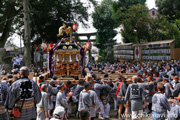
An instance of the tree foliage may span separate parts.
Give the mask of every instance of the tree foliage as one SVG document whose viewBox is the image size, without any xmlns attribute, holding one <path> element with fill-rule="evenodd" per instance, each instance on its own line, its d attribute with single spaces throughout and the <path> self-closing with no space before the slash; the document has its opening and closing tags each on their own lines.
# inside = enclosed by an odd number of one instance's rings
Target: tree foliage
<svg viewBox="0 0 180 120">
<path fill-rule="evenodd" d="M 149 26 L 149 17 L 150 17 L 148 12 L 148 8 L 143 5 L 139 4 L 138 5 L 134 5 L 129 8 L 126 12 L 120 13 L 124 20 L 122 20 L 123 29 L 121 30 L 123 38 L 124 38 L 124 42 L 129 42 L 140 43 L 142 41 L 147 41 L 149 38 L 149 32 L 148 34 Z"/>
<path fill-rule="evenodd" d="M 145 2 L 146 1 L 139 1 L 139 5 L 137 0 L 134 5 L 130 4 L 129 3 L 127 7 L 127 3 L 123 3 L 124 1 L 122 0 L 117 1 L 119 2 L 114 2 L 113 11 L 114 9 L 113 16 L 113 17 L 116 22 L 116 26 L 122 25 L 121 34 L 122 32 L 123 41 L 126 42 L 132 42 L 136 43 L 145 42 L 156 41 L 163 40 L 176 39 L 175 43 L 176 47 L 180 45 L 178 41 L 178 40 L 180 36 L 178 29 L 178 25 L 180 29 L 180 22 L 177 20 L 176 19 L 175 24 L 170 21 L 168 21 L 169 19 L 167 16 L 159 14 L 158 15 L 155 19 L 150 17 L 148 8 L 144 6 Z M 163 3 L 164 0 L 157 0 L 156 3 Z M 165 6 L 161 8 L 166 10 L 166 8 Z M 131 1 L 126 1 L 129 2 L 133 2 Z M 169 8 L 169 12 L 170 14 L 170 10 Z M 171 18 L 173 17 L 168 16 Z M 178 14 L 179 13 L 175 14 L 178 15 Z M 170 0 L 165 0 L 168 1 Z M 175 3 L 174 1 L 173 4 Z M 119 9 L 118 7 L 119 5 Z"/>
<path fill-rule="evenodd" d="M 166 32 L 163 31 L 164 34 L 166 38 L 175 38 L 175 47 L 180 47 L 180 40 L 179 42 L 180 36 L 180 1 L 178 0 L 156 0 L 156 5 L 158 8 L 158 13 L 166 17 L 166 19 L 170 22 L 167 22 L 167 20 L 165 24 L 162 24 L 162 28 L 163 30 L 166 29 Z"/>
<path fill-rule="evenodd" d="M 47 42 L 56 42 L 56 41 L 61 38 L 57 38 L 56 34 L 58 34 L 58 30 L 60 26 L 64 23 L 68 25 L 72 25 L 74 23 L 83 23 L 85 26 L 85 21 L 89 20 L 88 19 L 88 14 L 87 10 L 90 6 L 90 4 L 96 5 L 96 1 L 94 0 L 88 0 L 88 6 L 85 6 L 81 0 L 30 0 L 30 9 L 31 15 L 30 13 L 31 21 L 31 38 L 34 43 L 41 43 L 42 41 Z M 24 17 L 22 13 L 22 1 L 16 0 L 1 0 L 0 3 L 0 44 L 1 42 L 0 47 L 4 47 L 5 43 L 10 35 L 11 32 L 18 32 L 18 34 L 23 34 L 24 27 L 23 18 Z"/>
<path fill-rule="evenodd" d="M 18 16 L 16 15 L 20 15 L 22 8 L 22 6 L 20 6 L 18 1 L 16 0 L 0 0 L 0 48 L 4 47 L 5 44 L 7 40 L 11 33 L 13 33 L 13 29 L 14 21 L 13 23 L 14 19 Z"/>
<path fill-rule="evenodd" d="M 59 38 L 57 38 L 56 34 L 58 34 L 58 30 L 60 26 L 64 23 L 68 26 L 72 26 L 73 23 L 81 23 L 85 24 L 85 20 L 86 22 L 88 19 L 88 15 L 87 11 L 88 7 L 84 6 L 82 2 L 79 0 L 42 0 L 40 1 L 36 1 L 31 4 L 32 8 L 32 16 L 31 14 L 32 22 L 32 36 L 36 43 L 44 41 L 49 42 L 57 42 L 58 39 L 61 39 Z M 91 2 L 94 4 L 96 4 L 94 0 L 89 0 L 89 2 Z"/>
<path fill-rule="evenodd" d="M 96 41 L 95 45 L 99 48 L 99 53 L 101 57 L 102 55 L 102 60 L 104 60 L 106 58 L 107 54 L 107 44 L 110 44 L 111 42 L 112 46 L 115 42 L 116 41 L 112 39 L 115 37 L 116 33 L 116 32 L 113 27 L 114 27 L 115 23 L 115 22 L 112 17 L 112 1 L 110 0 L 103 0 L 100 6 L 96 7 L 95 10 L 95 11 L 92 16 L 93 20 L 93 26 L 97 29 L 97 33 L 98 33 L 96 37 Z"/>
<path fill-rule="evenodd" d="M 156 0 L 156 5 L 158 8 L 159 15 L 160 14 L 165 15 L 169 21 L 174 22 L 179 19 L 180 19 L 180 1 L 178 0 Z"/>
<path fill-rule="evenodd" d="M 156 19 L 151 18 L 150 23 L 150 29 L 149 31 L 151 38 L 152 41 L 163 40 L 173 39 L 175 36 L 179 34 L 178 29 L 175 25 L 176 24 L 171 23 L 167 20 L 165 16 L 159 14 Z"/>
<path fill-rule="evenodd" d="M 113 17 L 116 22 L 116 26 L 114 27 L 118 27 L 122 24 L 123 20 L 124 20 L 126 19 L 124 15 L 131 6 L 139 4 L 144 5 L 145 5 L 146 0 L 117 0 L 119 1 L 114 1 L 112 5 L 113 7 Z"/>
</svg>

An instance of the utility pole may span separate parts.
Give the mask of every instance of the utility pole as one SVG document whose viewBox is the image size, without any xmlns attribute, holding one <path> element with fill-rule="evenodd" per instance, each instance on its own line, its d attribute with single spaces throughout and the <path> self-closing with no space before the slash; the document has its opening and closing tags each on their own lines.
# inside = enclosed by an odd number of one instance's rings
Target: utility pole
<svg viewBox="0 0 180 120">
<path fill-rule="evenodd" d="M 26 66 L 29 67 L 31 63 L 31 37 L 30 22 L 30 14 L 29 16 L 30 12 L 29 5 L 29 0 L 23 0 L 23 4 L 24 16 L 24 56 L 23 60 L 24 60 Z"/>
</svg>

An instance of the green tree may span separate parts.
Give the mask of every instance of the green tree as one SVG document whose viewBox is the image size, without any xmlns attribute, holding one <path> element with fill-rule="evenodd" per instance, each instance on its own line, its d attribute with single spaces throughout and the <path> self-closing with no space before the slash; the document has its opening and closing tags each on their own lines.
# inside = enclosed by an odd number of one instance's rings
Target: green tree
<svg viewBox="0 0 180 120">
<path fill-rule="evenodd" d="M 150 22 L 150 26 L 149 24 L 150 28 L 149 33 L 151 37 L 151 41 L 164 40 L 173 39 L 173 37 L 177 36 L 179 34 L 177 26 L 174 24 L 169 22 L 165 16 L 159 14 L 158 16 L 157 14 L 157 18 L 153 19 L 155 18 L 151 18 Z"/>
<path fill-rule="evenodd" d="M 116 22 L 116 26 L 114 27 L 118 27 L 122 24 L 123 20 L 124 20 L 126 19 L 124 15 L 131 6 L 139 4 L 144 5 L 145 5 L 146 0 L 117 0 L 119 1 L 114 1 L 113 4 L 113 17 Z"/>
<path fill-rule="evenodd" d="M 87 11 L 88 9 L 88 7 L 84 6 L 84 4 L 79 0 L 38 0 L 40 1 L 36 1 L 32 2 L 31 7 L 31 12 L 32 10 L 31 16 L 32 22 L 31 26 L 32 30 L 32 39 L 33 39 L 35 43 L 40 43 L 43 41 L 42 40 L 49 43 L 52 42 L 57 42 L 60 38 L 57 37 L 59 27 L 64 23 L 66 24 L 66 27 L 71 26 L 72 26 L 73 23 L 82 23 L 86 26 L 85 21 L 89 20 L 88 19 L 88 15 L 89 15 Z M 89 0 L 86 2 L 92 3 L 93 5 L 97 5 L 96 4 L 95 0 Z"/>
<path fill-rule="evenodd" d="M 93 26 L 97 29 L 97 33 L 95 47 L 96 45 L 99 49 L 99 54 L 102 58 L 102 60 L 105 60 L 110 61 L 109 57 L 110 58 L 112 58 L 110 51 L 108 53 L 107 46 L 107 45 L 111 45 L 109 47 L 115 43 L 115 40 L 112 39 L 116 36 L 116 32 L 113 27 L 114 27 L 115 23 L 115 22 L 112 17 L 112 1 L 110 0 L 103 0 L 100 6 L 96 7 L 95 10 L 95 11 L 92 16 L 93 20 Z"/>
<path fill-rule="evenodd" d="M 156 5 L 158 8 L 159 15 L 160 14 L 165 15 L 169 21 L 174 22 L 179 19 L 180 19 L 180 1 L 178 0 L 156 0 Z"/>
<path fill-rule="evenodd" d="M 29 22 L 28 26 L 30 25 L 31 28 L 27 27 L 29 31 L 28 34 L 31 33 L 31 39 L 29 34 L 28 36 L 23 33 L 24 37 L 24 41 L 25 47 L 24 57 L 26 60 L 26 66 L 30 65 L 31 61 L 29 58 L 31 53 L 31 42 L 37 43 L 41 43 L 42 41 L 49 42 L 57 42 L 58 39 L 56 35 L 58 32 L 59 27 L 64 23 L 71 25 L 75 22 L 77 23 L 79 22 L 83 23 L 88 20 L 88 15 L 87 11 L 88 7 L 83 4 L 80 0 L 28 0 L 30 4 L 26 4 L 28 9 L 30 6 L 30 10 L 26 11 L 31 12 L 30 15 L 31 22 Z M 25 0 L 21 1 L 17 0 L 1 0 L 0 3 L 0 47 L 4 47 L 8 37 L 9 37 L 11 32 L 16 32 L 21 33 L 23 29 L 20 28 L 26 27 L 23 21 L 24 15 L 20 14 L 23 7 L 23 2 L 25 2 Z M 89 4 L 93 2 L 93 5 L 97 5 L 95 0 L 88 0 Z"/>
<path fill-rule="evenodd" d="M 4 47 L 7 40 L 10 35 L 11 34 L 13 33 L 13 29 L 12 26 L 14 25 L 14 21 L 13 23 L 14 19 L 18 16 L 16 15 L 20 15 L 22 8 L 22 6 L 20 6 L 18 1 L 16 0 L 0 0 L 0 48 L 3 48 Z"/>
<path fill-rule="evenodd" d="M 59 39 L 56 35 L 58 32 L 59 27 L 64 23 L 68 25 L 72 25 L 72 23 L 80 23 L 80 22 L 86 25 L 85 23 L 88 19 L 88 15 L 89 15 L 87 11 L 90 6 L 90 4 L 96 5 L 96 1 L 94 0 L 88 0 L 89 6 L 85 6 L 81 0 L 30 0 L 29 3 L 30 9 L 31 15 L 30 13 L 31 23 L 31 42 L 40 43 L 42 42 L 42 40 L 46 42 L 55 42 Z M 10 36 L 15 32 L 20 32 L 22 35 L 24 30 L 19 28 L 23 28 L 24 23 L 23 22 L 23 10 L 22 1 L 16 0 L 0 0 L 0 47 L 4 47 L 8 37 Z"/>
<path fill-rule="evenodd" d="M 124 42 L 130 42 L 139 43 L 143 41 L 148 41 L 149 37 L 150 37 L 148 32 L 149 30 L 149 28 L 150 16 L 148 12 L 148 8 L 143 5 L 139 4 L 138 5 L 134 5 L 130 7 L 127 11 L 121 13 L 121 15 L 124 19 L 121 23 L 123 27 L 123 29 L 121 30 L 123 38 L 124 38 Z"/>
</svg>

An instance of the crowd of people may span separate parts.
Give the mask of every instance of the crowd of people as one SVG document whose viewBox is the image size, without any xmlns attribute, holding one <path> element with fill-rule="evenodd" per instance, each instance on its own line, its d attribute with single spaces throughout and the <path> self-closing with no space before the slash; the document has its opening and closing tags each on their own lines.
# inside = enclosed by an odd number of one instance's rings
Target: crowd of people
<svg viewBox="0 0 180 120">
<path fill-rule="evenodd" d="M 112 64 L 108 63 L 104 64 L 98 63 L 99 64 L 88 63 L 89 73 L 87 73 L 86 77 L 78 79 L 78 84 L 73 84 L 74 81 L 68 81 L 64 82 L 60 79 L 54 76 L 49 82 L 46 81 L 44 76 L 40 75 L 38 81 L 33 81 L 28 78 L 31 70 L 25 66 L 20 68 L 18 72 L 19 76 L 15 78 L 9 73 L 6 79 L 1 77 L 0 90 L 0 120 L 7 120 L 11 119 L 20 120 L 49 120 L 47 119 L 56 120 L 62 120 L 71 118 L 71 117 L 74 112 L 76 117 L 82 120 L 92 120 L 96 118 L 101 119 L 109 119 L 110 117 L 109 113 L 111 108 L 118 112 L 117 117 L 119 120 L 124 119 L 129 120 L 142 119 L 150 115 L 155 120 L 164 120 L 168 117 L 168 120 L 180 120 L 180 84 L 179 80 L 180 76 L 180 61 L 173 61 L 167 62 L 163 61 L 159 62 L 153 62 L 151 61 L 139 63 L 138 61 L 134 63 L 128 62 L 116 63 Z M 131 78 L 127 78 L 126 74 L 129 74 L 134 73 Z M 113 74 L 118 74 L 118 78 L 112 79 Z M 97 72 L 100 74 L 104 74 L 102 78 L 98 76 Z"/>
</svg>

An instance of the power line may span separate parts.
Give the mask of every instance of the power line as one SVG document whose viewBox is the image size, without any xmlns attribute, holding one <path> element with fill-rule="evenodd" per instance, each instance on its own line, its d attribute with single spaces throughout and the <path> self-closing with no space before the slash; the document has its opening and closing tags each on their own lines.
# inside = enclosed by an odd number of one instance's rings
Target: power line
<svg viewBox="0 0 180 120">
<path fill-rule="evenodd" d="M 19 15 L 20 15 L 20 13 L 10 18 L 5 20 L 5 21 L 0 22 L 0 25 L 14 18 Z M 21 14 L 22 14 L 22 13 L 21 12 Z"/>
</svg>

